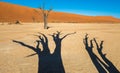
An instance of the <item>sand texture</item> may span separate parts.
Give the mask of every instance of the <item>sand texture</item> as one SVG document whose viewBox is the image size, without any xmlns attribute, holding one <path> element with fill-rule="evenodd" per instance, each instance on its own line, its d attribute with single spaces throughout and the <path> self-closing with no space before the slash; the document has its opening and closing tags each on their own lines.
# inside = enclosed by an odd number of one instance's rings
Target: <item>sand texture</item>
<svg viewBox="0 0 120 73">
<path fill-rule="evenodd" d="M 102 24 L 92 23 L 68 23 L 49 23 L 50 29 L 46 30 L 43 29 L 43 23 L 23 23 L 19 25 L 14 24 L 10 25 L 6 24 L 2 25 L 0 25 L 0 73 L 37 73 L 38 69 L 38 56 L 36 55 L 28 57 L 25 57 L 34 53 L 34 51 L 28 48 L 17 43 L 13 42 L 13 40 L 20 41 L 26 44 L 30 45 L 34 47 L 36 46 L 36 40 L 38 40 L 40 39 L 36 36 L 34 35 L 38 35 L 38 32 L 40 32 L 46 35 L 49 41 L 48 40 L 49 49 L 50 47 L 50 52 L 53 53 L 54 52 L 55 44 L 52 38 L 53 37 L 48 34 L 52 34 L 57 32 L 55 31 L 61 31 L 62 34 L 59 36 L 62 37 L 67 34 L 70 33 L 76 32 L 76 34 L 72 34 L 63 39 L 61 43 L 62 43 L 61 50 L 61 56 L 64 68 L 66 73 L 98 73 L 98 71 L 92 62 L 92 61 L 87 51 L 83 42 L 83 40 L 85 37 L 86 33 L 89 34 L 88 37 L 89 40 L 95 38 L 96 38 L 97 41 L 99 45 L 101 40 L 103 40 L 104 41 L 103 46 L 103 53 L 106 54 L 107 59 L 113 63 L 118 70 L 120 70 L 120 29 L 120 24 L 106 24 L 100 23 Z M 96 43 L 93 43 L 94 47 L 93 49 L 96 55 L 102 60 L 102 59 L 96 50 L 97 50 L 95 44 Z M 41 44 L 40 47 L 42 47 Z"/>
</svg>

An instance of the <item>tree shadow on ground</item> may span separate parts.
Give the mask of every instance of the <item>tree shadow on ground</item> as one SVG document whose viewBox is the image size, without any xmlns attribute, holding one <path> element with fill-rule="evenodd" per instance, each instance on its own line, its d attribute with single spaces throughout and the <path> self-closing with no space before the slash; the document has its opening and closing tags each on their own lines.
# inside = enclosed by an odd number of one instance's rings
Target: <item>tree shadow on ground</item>
<svg viewBox="0 0 120 73">
<path fill-rule="evenodd" d="M 24 42 L 13 40 L 13 42 L 17 43 L 34 51 L 36 53 L 26 56 L 29 57 L 37 54 L 38 56 L 38 73 L 65 73 L 65 71 L 62 60 L 61 55 L 61 50 L 62 40 L 68 36 L 72 34 L 76 34 L 75 33 L 71 33 L 67 34 L 61 38 L 60 39 L 61 32 L 56 32 L 58 33 L 55 33 L 49 36 L 52 36 L 54 43 L 55 41 L 55 46 L 56 46 L 53 53 L 51 55 L 50 50 L 48 46 L 48 42 L 49 42 L 47 37 L 45 37 L 47 36 L 41 33 L 38 34 L 41 34 L 36 36 L 40 39 L 38 40 L 36 40 L 37 45 L 35 46 L 37 47 L 34 47 L 24 43 Z M 41 48 L 39 48 L 39 45 L 42 45 L 43 49 L 41 52 Z"/>
<path fill-rule="evenodd" d="M 106 54 L 103 54 L 102 49 L 103 51 L 103 42 L 105 41 L 101 41 L 99 45 L 95 38 L 93 38 L 93 40 L 90 40 L 90 46 L 89 43 L 88 38 L 88 34 L 86 34 L 84 40 L 83 38 L 83 42 L 85 46 L 85 48 L 89 55 L 92 61 L 92 62 L 96 68 L 99 73 L 109 73 L 107 72 L 112 73 L 120 73 L 118 70 L 113 64 L 106 56 Z M 93 51 L 93 45 L 94 47 L 93 42 L 94 40 L 95 46 L 96 44 L 96 48 L 98 52 L 98 53 L 102 59 L 102 61 Z"/>
</svg>

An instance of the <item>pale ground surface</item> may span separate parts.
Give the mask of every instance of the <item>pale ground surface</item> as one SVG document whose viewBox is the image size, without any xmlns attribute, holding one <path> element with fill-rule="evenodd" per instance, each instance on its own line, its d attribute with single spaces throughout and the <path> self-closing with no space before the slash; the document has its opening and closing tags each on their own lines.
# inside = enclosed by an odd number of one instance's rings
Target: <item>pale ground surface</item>
<svg viewBox="0 0 120 73">
<path fill-rule="evenodd" d="M 43 30 L 43 28 L 42 24 L 32 23 L 24 23 L 27 25 L 14 25 L 16 24 L 10 25 L 6 24 L 2 25 L 0 25 L 0 73 L 37 73 L 37 64 L 38 60 L 37 55 L 30 57 L 25 57 L 35 52 L 29 49 L 18 44 L 12 42 L 12 40 L 16 40 L 21 41 L 30 45 L 36 46 L 35 45 L 35 40 L 39 39 L 35 36 L 34 35 L 39 33 L 36 32 L 41 32 L 45 34 L 48 36 L 49 42 L 49 46 L 51 49 L 51 54 L 53 51 L 55 46 L 51 36 L 50 36 L 47 34 L 51 34 L 57 31 L 62 31 L 63 35 L 60 36 L 62 36 L 68 33 L 74 32 L 78 32 L 76 34 L 68 36 L 68 37 L 63 40 L 62 45 L 62 56 L 63 62 L 65 69 L 66 73 L 98 73 L 96 69 L 92 63 L 90 58 L 84 47 L 83 40 L 84 37 L 86 33 L 88 33 L 90 38 L 94 38 L 95 37 L 100 43 L 100 40 L 104 40 L 104 47 L 103 52 L 107 54 L 107 58 L 111 61 L 112 61 L 115 66 L 120 70 L 120 28 L 120 24 L 103 24 L 93 23 L 95 24 L 83 23 L 78 24 L 72 23 L 50 23 L 49 25 L 51 28 L 47 30 Z"/>
</svg>

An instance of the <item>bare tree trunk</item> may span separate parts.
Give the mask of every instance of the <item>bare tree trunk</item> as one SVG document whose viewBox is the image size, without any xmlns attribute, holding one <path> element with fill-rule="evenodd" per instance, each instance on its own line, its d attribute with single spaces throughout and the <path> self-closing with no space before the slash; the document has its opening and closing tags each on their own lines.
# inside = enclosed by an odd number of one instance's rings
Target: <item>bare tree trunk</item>
<svg viewBox="0 0 120 73">
<path fill-rule="evenodd" d="M 47 16 L 44 16 L 44 29 L 47 29 Z"/>
</svg>

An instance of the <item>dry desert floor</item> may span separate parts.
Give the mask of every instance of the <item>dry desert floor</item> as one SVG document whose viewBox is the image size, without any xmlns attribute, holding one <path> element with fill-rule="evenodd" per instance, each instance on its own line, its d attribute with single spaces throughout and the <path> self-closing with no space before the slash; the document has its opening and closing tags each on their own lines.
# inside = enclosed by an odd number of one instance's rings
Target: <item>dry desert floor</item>
<svg viewBox="0 0 120 73">
<path fill-rule="evenodd" d="M 61 31 L 62 34 L 60 35 L 61 37 L 69 33 L 77 32 L 76 33 L 76 34 L 69 35 L 69 36 L 64 39 L 63 38 L 62 45 L 62 52 L 61 50 L 62 55 L 62 59 L 63 63 L 66 73 L 98 73 L 98 72 L 91 60 L 87 52 L 83 43 L 83 39 L 85 38 L 85 34 L 87 33 L 90 39 L 96 38 L 99 44 L 102 39 L 104 41 L 103 48 L 103 53 L 105 53 L 107 58 L 115 65 L 118 70 L 120 70 L 120 24 L 116 24 L 112 23 L 111 24 L 107 23 L 49 23 L 50 29 L 46 30 L 43 29 L 43 24 L 41 23 L 23 23 L 19 25 L 15 24 L 8 25 L 7 23 L 5 24 L 1 24 L 0 22 L 0 73 L 37 73 L 38 67 L 38 59 L 37 55 L 36 55 L 29 57 L 25 57 L 27 56 L 35 52 L 33 52 L 33 51 L 12 41 L 13 40 L 21 41 L 27 44 L 34 46 L 36 45 L 35 41 L 39 38 L 35 36 L 33 36 L 38 34 L 38 32 L 40 32 L 44 34 L 48 37 L 49 42 L 49 46 L 51 53 L 53 53 L 55 46 L 52 37 L 48 35 L 51 34 L 56 33 L 56 31 Z M 94 51 L 98 56 L 97 51 Z M 94 50 L 96 50 L 96 48 L 94 45 Z"/>
</svg>

